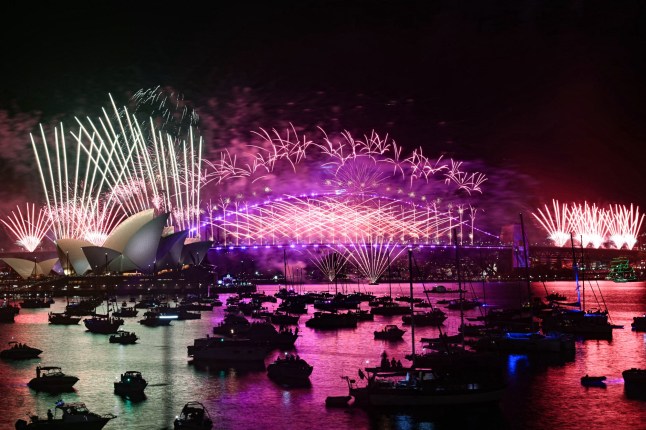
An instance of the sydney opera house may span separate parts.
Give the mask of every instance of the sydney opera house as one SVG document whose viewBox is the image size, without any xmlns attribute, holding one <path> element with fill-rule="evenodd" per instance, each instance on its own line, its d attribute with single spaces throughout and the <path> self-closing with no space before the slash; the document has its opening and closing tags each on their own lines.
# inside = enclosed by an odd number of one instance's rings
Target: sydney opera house
<svg viewBox="0 0 646 430">
<path fill-rule="evenodd" d="M 24 279 L 44 276 L 50 284 L 55 277 L 47 277 L 51 274 L 67 275 L 65 280 L 75 279 L 79 282 L 89 283 L 96 282 L 98 276 L 103 284 L 119 282 L 123 283 L 125 279 L 140 280 L 152 277 L 161 282 L 165 276 L 177 283 L 181 277 L 178 274 L 201 264 L 213 242 L 188 238 L 188 230 L 176 232 L 167 227 L 168 213 L 155 216 L 153 208 L 131 216 L 117 226 L 101 246 L 96 246 L 88 241 L 76 239 L 60 239 L 55 242 L 58 257 L 38 262 L 21 258 L 2 258 L 2 260 Z"/>
</svg>

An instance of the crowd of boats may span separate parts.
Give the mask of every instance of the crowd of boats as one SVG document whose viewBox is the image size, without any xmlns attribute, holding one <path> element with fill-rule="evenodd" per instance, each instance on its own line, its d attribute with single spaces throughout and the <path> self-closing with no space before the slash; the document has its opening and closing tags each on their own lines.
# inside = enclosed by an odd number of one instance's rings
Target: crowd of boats
<svg viewBox="0 0 646 430">
<path fill-rule="evenodd" d="M 393 297 L 392 293 L 379 297 L 366 293 L 299 292 L 285 287 L 273 296 L 257 293 L 232 294 L 224 303 L 213 297 L 174 298 L 175 306 L 153 297 L 116 306 L 116 298 L 91 298 L 67 304 L 63 313 L 49 313 L 49 324 L 78 324 L 81 320 L 89 332 L 109 335 L 109 343 L 131 344 L 137 342 L 139 336 L 121 328 L 125 318 L 135 318 L 143 310 L 143 318 L 138 323 L 152 327 L 170 325 L 171 321 L 200 318 L 201 313 L 223 305 L 225 317 L 204 337 L 194 339 L 187 347 L 187 357 L 194 362 L 216 362 L 227 365 L 256 364 L 263 366 L 268 354 L 275 349 L 292 351 L 299 336 L 301 317 L 314 310 L 303 326 L 316 330 L 336 330 L 354 327 L 379 315 L 388 317 L 388 323 L 372 333 L 377 340 L 401 340 L 408 329 L 401 328 L 392 317 L 401 318 L 401 324 L 411 331 L 411 354 L 406 355 L 407 365 L 383 355 L 380 365 L 361 368 L 356 376 L 344 375 L 348 391 L 346 395 L 328 397 L 327 406 L 347 406 L 351 404 L 361 407 L 471 405 L 500 401 L 506 388 L 504 357 L 506 353 L 541 353 L 574 354 L 576 338 L 611 339 L 613 330 L 623 327 L 612 324 L 607 309 L 583 310 L 579 296 L 575 302 L 568 302 L 566 297 L 546 290 L 545 299 L 536 297 L 515 309 L 490 309 L 474 317 L 465 317 L 465 310 L 479 309 L 482 302 L 476 297 L 469 298 L 459 282 L 457 291 L 439 285 L 424 291 L 425 299 L 413 297 L 412 280 L 410 294 Z M 308 384 L 314 368 L 297 355 L 290 352 L 281 355 L 266 367 L 268 377 L 281 385 L 300 386 Z M 65 374 L 57 366 L 38 366 L 35 377 L 27 383 L 33 390 L 70 390 L 79 378 Z M 201 402 L 190 402 L 174 424 L 175 428 L 211 428 L 213 422 Z M 131 370 L 123 373 L 114 385 L 114 393 L 121 395 L 142 395 L 147 384 L 140 372 Z M 62 416 L 47 418 L 64 423 L 73 415 L 82 415 L 96 421 L 98 429 L 115 417 L 92 414 L 82 403 L 57 406 Z M 626 394 L 637 397 L 646 396 L 646 369 L 630 368 L 623 372 Z M 13 341 L 0 355 L 4 359 L 36 359 L 42 350 Z M 439 305 L 461 312 L 458 333 L 447 333 L 442 328 L 448 314 Z M 438 337 L 415 339 L 414 329 L 420 326 L 436 327 L 439 331 Z M 18 420 L 16 429 L 47 428 L 40 417 L 30 417 L 30 421 Z M 604 385 L 606 375 L 581 376 L 581 385 L 591 387 Z M 646 315 L 634 317 L 633 330 L 646 331 Z M 430 300 L 432 294 L 457 298 Z M 105 304 L 106 313 L 97 313 L 95 309 Z M 424 346 L 416 352 L 418 340 Z M 271 311 L 266 303 L 276 303 Z"/>
</svg>

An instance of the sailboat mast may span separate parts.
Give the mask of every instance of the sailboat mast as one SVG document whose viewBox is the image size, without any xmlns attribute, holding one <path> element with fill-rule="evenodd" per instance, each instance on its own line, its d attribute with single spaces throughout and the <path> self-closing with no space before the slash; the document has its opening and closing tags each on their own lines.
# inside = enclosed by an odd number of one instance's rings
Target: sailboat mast
<svg viewBox="0 0 646 430">
<path fill-rule="evenodd" d="M 586 309 L 585 300 L 585 272 L 583 271 L 581 275 L 582 291 L 582 302 L 581 309 L 584 310 Z M 581 241 L 580 245 L 582 253 L 581 261 L 581 265 L 584 266 L 584 256 L 583 239 L 581 235 Z"/>
<path fill-rule="evenodd" d="M 456 266 L 456 271 L 458 287 L 460 306 L 460 327 L 464 330 L 464 298 L 461 281 L 460 270 L 460 261 L 459 257 L 458 248 L 457 233 L 455 227 L 453 230 L 453 236 L 455 248 Z M 463 340 L 464 342 L 464 335 Z"/>
<path fill-rule="evenodd" d="M 390 250 L 387 255 L 388 261 L 388 269 L 389 287 L 389 297 L 392 297 L 392 282 L 391 269 L 390 254 Z"/>
<path fill-rule="evenodd" d="M 412 342 L 411 340 L 412 348 L 413 366 L 415 363 L 415 324 L 413 308 L 413 279 L 412 256 L 412 248 L 408 248 L 409 266 L 409 273 L 410 295 L 410 304 L 411 326 L 411 334 Z"/>
<path fill-rule="evenodd" d="M 519 214 L 520 220 L 522 237 L 523 245 L 523 257 L 524 261 L 525 275 L 527 286 L 528 300 L 530 304 L 532 300 L 531 288 L 531 284 L 529 272 L 529 263 L 527 249 L 528 244 L 525 232 L 524 223 L 522 213 Z"/>
<path fill-rule="evenodd" d="M 581 301 L 581 293 L 579 285 L 578 276 L 578 268 L 576 259 L 574 242 L 573 237 L 573 233 L 571 232 L 570 234 L 572 254 L 573 260 L 573 269 L 575 278 L 575 282 L 577 295 L 577 301 L 579 305 L 579 310 L 582 310 Z"/>
</svg>

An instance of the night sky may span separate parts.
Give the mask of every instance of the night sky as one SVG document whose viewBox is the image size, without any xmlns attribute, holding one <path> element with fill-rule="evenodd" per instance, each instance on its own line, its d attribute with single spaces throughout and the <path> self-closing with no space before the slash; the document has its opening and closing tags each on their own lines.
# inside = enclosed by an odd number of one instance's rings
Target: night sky
<svg viewBox="0 0 646 430">
<path fill-rule="evenodd" d="M 107 103 L 107 93 L 122 97 L 142 88 L 167 85 L 183 93 L 198 111 L 215 99 L 210 111 L 225 110 L 238 133 L 289 121 L 311 128 L 321 124 L 327 129 L 386 132 L 407 149 L 422 145 L 432 155 L 441 153 L 485 164 L 493 182 L 497 174 L 510 183 L 522 181 L 525 192 L 519 206 L 532 210 L 554 198 L 567 201 L 645 205 L 643 143 L 645 139 L 646 3 L 639 1 L 503 1 L 371 1 L 208 2 L 212 9 L 202 9 L 202 3 L 98 2 L 72 7 L 60 2 L 48 7 L 3 3 L 2 47 L 3 63 L 0 84 L 0 109 L 12 114 L 32 113 L 45 122 L 71 115 L 91 115 Z M 28 131 L 21 142 L 19 137 L 0 134 L 0 171 L 5 178 L 18 178 L 12 158 L 23 143 L 29 151 Z M 249 107 L 245 115 L 230 112 L 234 103 Z"/>
</svg>

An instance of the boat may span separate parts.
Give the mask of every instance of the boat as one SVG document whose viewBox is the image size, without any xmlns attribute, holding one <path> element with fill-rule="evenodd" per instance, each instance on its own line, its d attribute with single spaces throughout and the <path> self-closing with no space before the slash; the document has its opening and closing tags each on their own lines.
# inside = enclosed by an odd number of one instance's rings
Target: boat
<svg viewBox="0 0 646 430">
<path fill-rule="evenodd" d="M 284 325 L 297 325 L 300 317 L 299 315 L 292 315 L 283 311 L 277 310 L 270 316 L 270 320 L 273 324 Z"/>
<path fill-rule="evenodd" d="M 253 341 L 249 339 L 235 337 L 217 336 L 211 336 L 207 335 L 207 337 L 195 339 L 193 344 L 187 347 L 188 356 L 197 361 L 206 361 L 221 362 L 233 364 L 252 363 L 263 363 L 266 356 L 270 349 L 264 344 Z"/>
<path fill-rule="evenodd" d="M 138 310 L 133 306 L 128 307 L 122 304 L 121 308 L 118 310 L 113 312 L 113 315 L 120 318 L 127 317 L 136 317 L 138 314 Z"/>
<path fill-rule="evenodd" d="M 37 358 L 42 352 L 42 350 L 36 348 L 30 347 L 25 344 L 19 343 L 16 341 L 11 341 L 7 343 L 12 346 L 9 348 L 0 352 L 0 358 L 4 359 L 17 360 L 30 359 Z"/>
<path fill-rule="evenodd" d="M 109 334 L 116 333 L 119 329 L 120 326 L 124 324 L 124 320 L 116 317 L 112 317 L 108 314 L 102 315 L 97 314 L 89 318 L 83 320 L 84 324 L 88 330 L 93 333 L 102 334 Z"/>
<path fill-rule="evenodd" d="M 586 375 L 582 376 L 580 380 L 582 385 L 588 387 L 598 387 L 605 388 L 606 386 L 605 384 L 606 376 L 590 376 L 586 374 Z"/>
<path fill-rule="evenodd" d="M 389 324 L 384 326 L 381 330 L 374 331 L 374 339 L 387 340 L 401 340 L 406 330 L 401 329 L 393 324 Z"/>
<path fill-rule="evenodd" d="M 476 299 L 470 299 L 463 298 L 457 299 L 449 300 L 447 305 L 448 309 L 455 310 L 460 310 L 458 309 L 467 310 L 471 310 L 476 308 L 482 305 L 482 303 Z"/>
<path fill-rule="evenodd" d="M 90 332 L 100 334 L 112 334 L 117 332 L 120 326 L 124 324 L 124 320 L 117 317 L 110 316 L 110 302 L 108 301 L 106 307 L 106 315 L 99 314 L 95 314 L 89 318 L 83 320 L 85 326 Z"/>
<path fill-rule="evenodd" d="M 308 364 L 308 363 L 297 355 L 286 353 L 284 357 L 278 356 L 275 361 L 267 366 L 268 377 L 277 382 L 289 385 L 305 385 L 309 383 L 309 378 L 313 370 L 313 366 Z"/>
<path fill-rule="evenodd" d="M 364 382 L 360 383 L 347 376 L 342 377 L 347 383 L 350 396 L 354 397 L 356 405 L 362 407 L 422 407 L 454 405 L 462 406 L 495 403 L 501 400 L 507 384 L 498 372 L 490 371 L 489 367 L 483 365 L 480 354 L 469 352 L 468 356 L 475 359 L 468 361 L 455 359 L 452 354 L 448 354 L 444 364 L 431 367 L 422 366 L 416 361 L 414 329 L 413 325 L 411 339 L 413 366 L 405 367 L 393 358 L 391 362 L 384 351 L 381 363 L 378 367 L 366 367 L 365 372 L 359 369 L 359 378 Z M 412 261 L 412 249 L 408 249 L 411 297 L 413 288 Z"/>
<path fill-rule="evenodd" d="M 629 396 L 633 397 L 646 398 L 646 369 L 632 368 L 622 372 L 622 376 L 624 380 L 624 387 L 625 393 Z"/>
<path fill-rule="evenodd" d="M 175 314 L 163 314 L 158 311 L 152 309 L 144 313 L 144 318 L 138 321 L 141 324 L 150 327 L 166 326 L 170 325 L 172 320 L 177 320 L 178 316 Z"/>
<path fill-rule="evenodd" d="M 611 261 L 610 265 L 610 269 L 606 279 L 617 283 L 632 282 L 638 280 L 636 273 L 633 267 L 631 267 L 627 258 L 619 257 L 621 258 L 615 258 Z"/>
<path fill-rule="evenodd" d="M 89 411 L 84 403 L 79 402 L 69 403 L 57 401 L 53 414 L 49 409 L 47 414 L 47 418 L 41 418 L 36 415 L 29 416 L 29 421 L 20 419 L 16 421 L 15 426 L 16 430 L 98 430 L 102 429 L 108 422 L 117 417 L 112 414 L 106 414 L 100 415 Z M 61 416 L 57 417 L 59 409 L 61 412 Z"/>
<path fill-rule="evenodd" d="M 442 324 L 447 318 L 446 313 L 436 307 L 430 311 L 426 312 L 415 312 L 411 315 L 402 315 L 402 323 L 409 326 L 413 320 L 416 326 L 438 326 Z"/>
<path fill-rule="evenodd" d="M 57 313 L 53 312 L 49 312 L 48 317 L 49 324 L 56 325 L 74 325 L 79 323 L 82 318 L 83 317 L 70 314 L 66 312 Z"/>
<path fill-rule="evenodd" d="M 135 344 L 138 339 L 139 339 L 134 332 L 131 332 L 123 330 L 119 330 L 108 338 L 110 343 L 129 344 Z"/>
<path fill-rule="evenodd" d="M 353 398 L 351 396 L 347 395 L 348 396 L 330 396 L 326 397 L 325 404 L 326 407 L 337 407 L 341 408 L 341 407 L 345 408 L 350 406 L 350 403 Z"/>
<path fill-rule="evenodd" d="M 549 302 L 558 301 L 566 301 L 567 297 L 564 295 L 553 291 L 552 293 L 548 293 L 546 296 L 546 300 Z"/>
<path fill-rule="evenodd" d="M 36 377 L 30 380 L 28 384 L 29 387 L 38 391 L 51 391 L 55 392 L 64 391 L 71 391 L 74 384 L 78 381 L 79 377 L 63 374 L 61 367 L 55 366 L 36 366 Z"/>
<path fill-rule="evenodd" d="M 637 317 L 633 317 L 633 321 L 631 324 L 632 330 L 637 331 L 646 331 L 646 314 Z"/>
<path fill-rule="evenodd" d="M 0 305 L 0 322 L 7 323 L 12 323 L 15 321 L 15 317 L 16 313 L 15 308 L 11 305 L 9 305 L 6 301 Z"/>
<path fill-rule="evenodd" d="M 397 304 L 393 302 L 384 302 L 376 306 L 371 308 L 370 313 L 374 315 L 389 316 L 402 315 L 407 315 L 410 311 L 410 306 L 402 306 Z"/>
<path fill-rule="evenodd" d="M 193 401 L 185 404 L 181 411 L 179 416 L 177 416 L 174 422 L 174 430 L 210 430 L 213 424 L 212 420 L 207 410 L 202 403 Z"/>
<path fill-rule="evenodd" d="M 148 384 L 146 380 L 142 376 L 141 372 L 137 371 L 127 371 L 120 375 L 120 380 L 114 382 L 114 390 L 115 394 L 124 395 L 143 394 L 144 390 Z"/>
<path fill-rule="evenodd" d="M 520 332 L 505 332 L 507 333 L 493 334 L 486 335 L 478 339 L 474 347 L 477 350 L 492 350 L 506 352 L 573 352 L 575 349 L 575 340 L 573 336 L 556 332 L 545 334 L 538 332 L 530 332 L 526 333 Z"/>
<path fill-rule="evenodd" d="M 356 328 L 357 326 L 358 319 L 356 315 L 351 313 L 321 312 L 315 312 L 312 318 L 306 321 L 305 325 L 308 327 L 318 329 L 327 329 L 350 328 Z"/>
<path fill-rule="evenodd" d="M 458 291 L 459 290 L 452 289 L 448 289 L 443 285 L 437 285 L 429 289 L 424 289 L 424 293 L 457 293 Z"/>
</svg>

